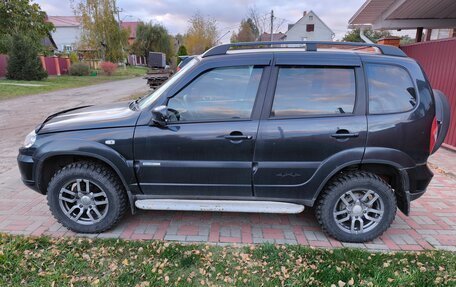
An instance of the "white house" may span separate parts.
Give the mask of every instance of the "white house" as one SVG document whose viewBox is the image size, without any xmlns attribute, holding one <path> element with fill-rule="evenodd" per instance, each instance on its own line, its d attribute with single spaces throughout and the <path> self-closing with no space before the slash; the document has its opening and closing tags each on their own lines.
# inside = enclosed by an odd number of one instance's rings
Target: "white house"
<svg viewBox="0 0 456 287">
<path fill-rule="evenodd" d="M 286 33 L 286 41 L 332 41 L 335 35 L 333 31 L 312 11 L 307 12 L 305 10 L 303 13 L 303 17 L 294 24 L 288 24 L 288 30 Z"/>
<path fill-rule="evenodd" d="M 47 21 L 53 23 L 56 31 L 52 32 L 52 37 L 59 51 L 71 51 L 75 50 L 79 41 L 81 33 L 81 28 L 80 17 L 74 16 L 48 16 Z"/>
</svg>

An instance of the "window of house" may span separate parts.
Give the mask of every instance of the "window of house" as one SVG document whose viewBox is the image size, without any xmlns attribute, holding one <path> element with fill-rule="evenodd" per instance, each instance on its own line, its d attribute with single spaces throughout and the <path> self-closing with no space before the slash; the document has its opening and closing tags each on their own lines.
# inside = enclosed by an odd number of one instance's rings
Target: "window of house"
<svg viewBox="0 0 456 287">
<path fill-rule="evenodd" d="M 311 14 L 309 17 L 310 22 L 311 21 L 313 20 L 313 16 Z"/>
<path fill-rule="evenodd" d="M 369 91 L 369 114 L 379 114 L 403 112 L 408 111 L 414 108 L 417 102 L 415 89 L 411 78 L 405 69 L 396 66 L 381 64 L 367 64 L 366 69 Z"/>
<path fill-rule="evenodd" d="M 314 24 L 307 24 L 306 27 L 306 31 L 309 32 L 313 32 L 314 30 Z"/>
<path fill-rule="evenodd" d="M 341 114 L 348 114 L 353 113 L 356 95 L 355 76 L 354 69 L 350 68 L 318 68 L 296 67 L 281 67 L 279 72 L 273 105 L 271 113 L 271 117 L 286 117 Z"/>
<path fill-rule="evenodd" d="M 263 68 L 251 66 L 241 66 L 239 67 L 226 67 L 213 69 L 201 75 L 191 82 L 190 84 L 169 100 L 168 107 L 177 111 L 177 115 L 172 115 L 170 121 L 173 122 L 226 120 L 239 119 L 249 119 L 251 115 L 262 74 Z"/>
</svg>

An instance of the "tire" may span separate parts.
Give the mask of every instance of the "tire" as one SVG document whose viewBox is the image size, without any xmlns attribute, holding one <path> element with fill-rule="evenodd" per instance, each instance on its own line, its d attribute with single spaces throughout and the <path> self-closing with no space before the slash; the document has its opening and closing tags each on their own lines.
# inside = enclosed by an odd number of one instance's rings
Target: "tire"
<svg viewBox="0 0 456 287">
<path fill-rule="evenodd" d="M 127 199 L 125 190 L 123 186 L 115 173 L 101 164 L 85 161 L 70 164 L 57 171 L 52 178 L 48 186 L 47 195 L 48 203 L 50 210 L 55 218 L 63 225 L 73 231 L 81 233 L 99 233 L 107 230 L 114 226 L 123 216 L 127 207 Z"/>
<path fill-rule="evenodd" d="M 382 234 L 391 224 L 394 220 L 397 208 L 396 198 L 393 190 L 384 180 L 373 173 L 361 172 L 352 172 L 339 176 L 330 182 L 320 196 L 316 208 L 316 217 L 324 232 L 340 241 L 347 242 L 360 243 L 373 240 Z"/>
</svg>

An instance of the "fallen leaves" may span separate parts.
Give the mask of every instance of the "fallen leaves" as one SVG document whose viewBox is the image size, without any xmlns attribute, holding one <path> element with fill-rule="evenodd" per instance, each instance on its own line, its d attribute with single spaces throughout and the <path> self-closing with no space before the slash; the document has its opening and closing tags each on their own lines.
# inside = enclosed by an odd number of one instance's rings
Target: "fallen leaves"
<svg viewBox="0 0 456 287">
<path fill-rule="evenodd" d="M 210 286 L 242 286 L 246 285 L 257 286 L 265 285 L 278 286 L 323 286 L 346 287 L 353 286 L 410 285 L 418 275 L 424 286 L 454 284 L 456 258 L 455 254 L 436 251 L 413 253 L 376 253 L 345 249 L 324 250 L 317 248 L 313 249 L 297 246 L 274 245 L 270 244 L 238 247 L 232 246 L 224 247 L 205 245 L 183 245 L 174 243 L 155 241 L 140 242 L 116 240 L 90 240 L 80 238 L 46 239 L 29 239 L 17 237 L 0 237 L 0 268 L 7 270 L 16 270 L 0 277 L 0 286 L 15 285 L 29 285 L 37 279 L 47 286 L 105 286 L 120 279 L 125 285 L 138 287 L 187 285 Z M 370 270 L 376 270 L 376 277 L 369 276 Z"/>
<path fill-rule="evenodd" d="M 122 262 L 122 263 L 124 266 L 128 266 L 129 265 L 129 261 L 126 257 Z"/>
</svg>

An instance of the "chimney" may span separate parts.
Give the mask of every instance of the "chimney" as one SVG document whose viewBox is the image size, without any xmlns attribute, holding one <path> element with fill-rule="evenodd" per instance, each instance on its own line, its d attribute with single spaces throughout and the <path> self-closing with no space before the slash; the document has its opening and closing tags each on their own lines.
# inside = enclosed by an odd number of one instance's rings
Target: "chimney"
<svg viewBox="0 0 456 287">
<path fill-rule="evenodd" d="M 306 16 L 307 12 L 308 11 L 304 11 L 303 14 L 303 16 Z"/>
</svg>

